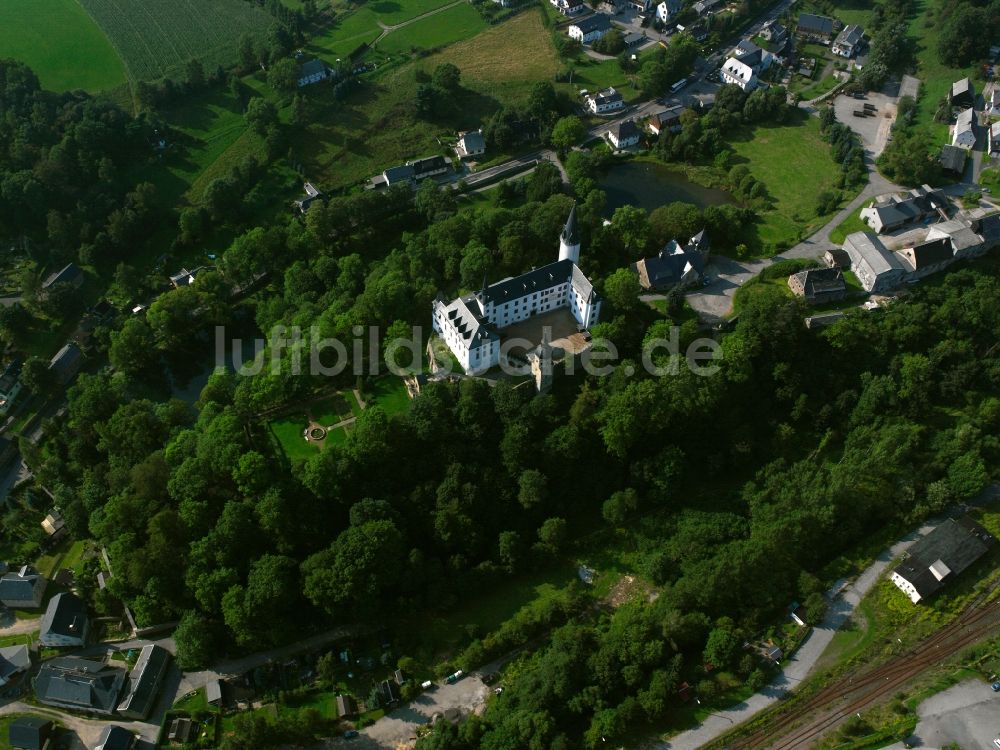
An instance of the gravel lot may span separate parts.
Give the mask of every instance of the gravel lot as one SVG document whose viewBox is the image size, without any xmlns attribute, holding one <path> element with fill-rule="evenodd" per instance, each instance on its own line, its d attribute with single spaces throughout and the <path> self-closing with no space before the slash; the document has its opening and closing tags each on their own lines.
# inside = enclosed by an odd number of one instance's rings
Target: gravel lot
<svg viewBox="0 0 1000 750">
<path fill-rule="evenodd" d="M 865 99 L 857 99 L 852 96 L 844 95 L 837 96 L 834 103 L 837 120 L 847 125 L 859 136 L 865 149 L 874 156 L 878 156 L 885 147 L 896 113 L 896 99 L 883 93 L 868 92 Z M 862 110 L 865 104 L 875 105 L 877 112 L 875 117 L 857 117 L 852 114 L 856 110 Z"/>
<path fill-rule="evenodd" d="M 958 684 L 924 701 L 918 708 L 919 721 L 915 733 L 910 739 L 910 746 L 917 748 L 940 748 L 954 742 L 964 750 L 997 750 L 992 740 L 1000 736 L 1000 693 L 994 693 L 987 684 L 974 680 L 970 680 Z M 903 743 L 896 743 L 885 750 L 903 750 Z"/>
</svg>

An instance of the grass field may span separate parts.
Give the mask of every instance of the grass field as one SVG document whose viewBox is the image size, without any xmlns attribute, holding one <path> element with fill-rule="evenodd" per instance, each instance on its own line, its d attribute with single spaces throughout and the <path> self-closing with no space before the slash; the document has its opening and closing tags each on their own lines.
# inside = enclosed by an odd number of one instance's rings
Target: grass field
<svg viewBox="0 0 1000 750">
<path fill-rule="evenodd" d="M 837 78 L 832 75 L 828 75 L 820 80 L 809 85 L 799 91 L 802 100 L 808 101 L 823 95 L 832 90 L 839 82 Z"/>
<path fill-rule="evenodd" d="M 126 81 L 126 70 L 108 39 L 76 0 L 0 0 L 0 58 L 10 57 L 27 63 L 34 69 L 44 87 L 54 91 L 81 89 L 93 92 L 115 88 Z"/>
<path fill-rule="evenodd" d="M 837 245 L 841 245 L 848 234 L 861 231 L 871 231 L 871 228 L 860 218 L 860 210 L 848 218 L 830 232 L 830 241 Z"/>
<path fill-rule="evenodd" d="M 434 49 L 472 37 L 488 26 L 474 6 L 464 2 L 459 5 L 415 22 L 390 33 L 379 42 L 377 47 L 380 51 L 388 53 L 414 51 L 420 49 Z"/>
<path fill-rule="evenodd" d="M 765 252 L 783 244 L 790 245 L 819 228 L 831 215 L 820 216 L 816 214 L 817 198 L 821 192 L 835 188 L 837 169 L 830 156 L 829 147 L 821 138 L 818 119 L 802 115 L 795 124 L 756 127 L 745 139 L 732 141 L 737 162 L 746 164 L 753 175 L 764 183 L 773 202 L 773 208 L 763 213 L 758 228 L 759 237 Z"/>
<path fill-rule="evenodd" d="M 390 26 L 396 25 L 423 14 L 454 2 L 454 0 L 377 0 L 376 2 L 367 4 L 366 8 L 374 13 L 383 24 Z"/>
<path fill-rule="evenodd" d="M 257 5 L 239 0 L 213 0 L 207 2 L 196 0 L 78 0 L 106 35 L 124 63 L 131 80 L 153 80 L 163 77 L 183 79 L 185 65 L 190 59 L 198 58 L 209 71 L 219 65 L 227 66 L 235 62 L 239 40 L 246 34 L 262 37 L 271 25 L 271 17 Z"/>
<path fill-rule="evenodd" d="M 389 415 L 406 411 L 409 407 L 410 401 L 403 379 L 395 376 L 388 375 L 377 379 L 368 392 L 364 394 L 368 406 L 374 405 L 378 406 Z"/>
</svg>

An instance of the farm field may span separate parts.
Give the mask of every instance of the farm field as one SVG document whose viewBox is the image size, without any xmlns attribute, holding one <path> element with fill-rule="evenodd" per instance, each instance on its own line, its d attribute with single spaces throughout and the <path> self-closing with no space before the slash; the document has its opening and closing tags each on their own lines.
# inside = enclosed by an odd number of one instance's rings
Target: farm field
<svg viewBox="0 0 1000 750">
<path fill-rule="evenodd" d="M 487 24 L 472 4 L 463 3 L 393 31 L 386 35 L 377 45 L 378 50 L 386 53 L 414 51 L 418 49 L 432 49 L 450 44 L 472 37 L 487 28 Z"/>
<path fill-rule="evenodd" d="M 132 81 L 153 80 L 163 77 L 183 78 L 186 61 L 195 58 L 201 60 L 207 70 L 220 65 L 227 66 L 235 62 L 239 41 L 246 34 L 262 37 L 270 25 L 270 16 L 256 5 L 238 0 L 212 0 L 208 2 L 193 0 L 80 0 L 81 4 L 105 33 L 124 63 L 128 76 Z"/>
<path fill-rule="evenodd" d="M 773 202 L 773 208 L 762 214 L 757 231 L 765 252 L 776 250 L 779 244 L 791 245 L 797 242 L 801 234 L 806 236 L 818 228 L 831 217 L 816 215 L 817 198 L 823 191 L 835 189 L 837 174 L 829 153 L 829 146 L 821 138 L 818 118 L 802 117 L 797 123 L 772 126 L 758 126 L 746 138 L 732 141 L 737 163 L 744 163 L 755 177 L 764 183 Z"/>
<path fill-rule="evenodd" d="M 126 81 L 126 72 L 121 60 L 108 39 L 76 0 L 0 0 L 0 58 L 10 57 L 25 62 L 35 70 L 44 88 L 55 91 L 82 89 L 93 92 L 115 88 Z"/>
</svg>

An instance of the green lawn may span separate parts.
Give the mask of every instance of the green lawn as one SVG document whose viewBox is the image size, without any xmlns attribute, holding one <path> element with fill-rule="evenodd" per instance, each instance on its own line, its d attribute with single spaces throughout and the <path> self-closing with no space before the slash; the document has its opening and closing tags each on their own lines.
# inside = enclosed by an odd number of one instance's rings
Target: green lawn
<svg viewBox="0 0 1000 750">
<path fill-rule="evenodd" d="M 820 228 L 833 214 L 818 216 L 816 212 L 817 198 L 822 191 L 835 189 L 838 168 L 831 158 L 828 144 L 821 139 L 818 119 L 803 115 L 793 124 L 758 126 L 743 139 L 731 142 L 738 163 L 745 163 L 755 177 L 764 183 L 773 202 L 773 208 L 763 213 L 757 229 L 763 252 L 771 253 L 783 246 L 790 246 Z"/>
<path fill-rule="evenodd" d="M 837 245 L 841 245 L 849 234 L 860 231 L 863 232 L 871 231 L 871 228 L 860 218 L 860 210 L 850 216 L 830 232 L 830 241 Z"/>
<path fill-rule="evenodd" d="M 353 394 L 337 394 L 311 404 L 310 409 L 313 420 L 324 426 L 330 426 L 350 417 L 353 413 L 350 402 L 355 400 Z"/>
<path fill-rule="evenodd" d="M 574 93 L 584 89 L 592 91 L 613 87 L 620 92 L 626 100 L 632 101 L 640 97 L 641 93 L 634 85 L 634 76 L 628 75 L 622 71 L 616 59 L 599 61 L 588 58 L 582 58 L 573 65 L 574 71 L 572 87 Z"/>
<path fill-rule="evenodd" d="M 305 50 L 311 54 L 323 57 L 331 62 L 340 57 L 345 57 L 360 45 L 373 42 L 381 33 L 377 17 L 368 7 L 362 7 L 352 12 L 338 15 L 333 25 L 321 35 L 311 38 Z"/>
<path fill-rule="evenodd" d="M 454 0 L 404 0 L 400 2 L 396 0 L 376 0 L 376 2 L 367 4 L 365 8 L 376 14 L 382 23 L 389 26 L 396 25 L 410 19 L 454 2 Z"/>
<path fill-rule="evenodd" d="M 389 415 L 403 412 L 409 409 L 410 400 L 403 380 L 397 376 L 388 375 L 380 378 L 370 387 L 370 391 L 363 394 L 369 406 L 374 405 L 378 406 Z"/>
<path fill-rule="evenodd" d="M 73 541 L 65 540 L 54 549 L 41 557 L 35 562 L 35 566 L 41 574 L 48 578 L 53 578 L 60 568 L 68 568 L 75 571 L 80 567 L 87 543 L 81 540 Z"/>
<path fill-rule="evenodd" d="M 305 440 L 303 432 L 307 425 L 305 414 L 294 414 L 285 417 L 273 420 L 269 424 L 269 428 L 276 439 L 290 462 L 308 459 L 314 456 L 318 450 L 315 444 Z"/>
<path fill-rule="evenodd" d="M 379 51 L 391 53 L 396 52 L 406 52 L 419 49 L 434 49 L 472 37 L 488 26 L 475 7 L 464 2 L 459 5 L 391 32 L 377 44 Z"/>
<path fill-rule="evenodd" d="M 802 100 L 809 101 L 825 94 L 835 88 L 839 83 L 838 79 L 832 75 L 827 75 L 819 81 L 815 82 L 799 91 Z"/>
<path fill-rule="evenodd" d="M 125 67 L 106 36 L 76 0 L 0 0 L 0 58 L 9 57 L 27 62 L 38 75 L 43 86 L 54 91 L 81 89 L 93 92 L 115 88 L 126 81 Z"/>
</svg>

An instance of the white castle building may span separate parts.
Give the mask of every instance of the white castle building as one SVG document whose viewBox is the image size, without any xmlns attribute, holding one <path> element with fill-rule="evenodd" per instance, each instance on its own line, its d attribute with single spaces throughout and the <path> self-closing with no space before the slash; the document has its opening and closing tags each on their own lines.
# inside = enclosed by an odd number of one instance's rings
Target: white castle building
<svg viewBox="0 0 1000 750">
<path fill-rule="evenodd" d="M 481 291 L 458 298 L 447 303 L 440 299 L 433 301 L 433 328 L 445 341 L 465 371 L 470 373 L 481 372 L 500 364 L 501 330 L 534 316 L 567 307 L 582 328 L 589 328 L 598 321 L 601 301 L 589 280 L 578 267 L 580 244 L 574 205 L 560 237 L 559 259 L 553 263 L 484 287 Z"/>
</svg>

